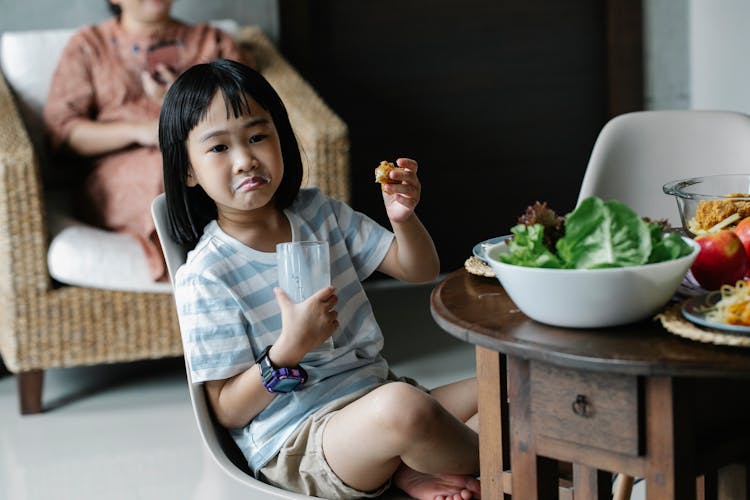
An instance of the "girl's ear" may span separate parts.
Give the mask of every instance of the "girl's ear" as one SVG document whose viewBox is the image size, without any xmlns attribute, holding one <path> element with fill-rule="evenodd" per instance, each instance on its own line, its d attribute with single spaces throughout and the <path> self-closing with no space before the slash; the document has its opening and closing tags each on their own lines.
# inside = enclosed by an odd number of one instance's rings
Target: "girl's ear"
<svg viewBox="0 0 750 500">
<path fill-rule="evenodd" d="M 188 169 L 187 174 L 186 185 L 189 187 L 194 187 L 198 185 L 198 183 L 193 170 L 192 166 L 189 166 Z"/>
</svg>

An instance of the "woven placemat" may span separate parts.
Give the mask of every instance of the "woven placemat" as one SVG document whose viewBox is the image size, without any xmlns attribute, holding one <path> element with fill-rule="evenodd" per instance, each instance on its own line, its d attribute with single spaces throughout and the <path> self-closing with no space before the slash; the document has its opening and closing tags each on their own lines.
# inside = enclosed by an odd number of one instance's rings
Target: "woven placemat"
<svg viewBox="0 0 750 500">
<path fill-rule="evenodd" d="M 682 302 L 674 304 L 661 313 L 657 314 L 656 318 L 660 320 L 665 329 L 671 333 L 691 340 L 719 345 L 743 347 L 750 347 L 750 336 L 739 335 L 723 332 L 719 330 L 701 327 L 687 320 L 683 317 L 681 312 Z"/>
<path fill-rule="evenodd" d="M 496 277 L 493 269 L 487 264 L 475 256 L 471 256 L 465 261 L 464 266 L 467 271 L 472 274 L 485 277 Z"/>
</svg>

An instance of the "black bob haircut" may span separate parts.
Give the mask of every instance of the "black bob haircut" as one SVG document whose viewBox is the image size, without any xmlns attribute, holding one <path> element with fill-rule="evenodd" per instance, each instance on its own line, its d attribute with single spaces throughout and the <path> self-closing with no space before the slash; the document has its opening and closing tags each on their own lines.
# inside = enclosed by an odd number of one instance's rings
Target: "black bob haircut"
<svg viewBox="0 0 750 500">
<path fill-rule="evenodd" d="M 289 207 L 296 198 L 300 188 L 303 174 L 301 154 L 284 105 L 277 93 L 264 77 L 254 70 L 238 62 L 224 59 L 209 63 L 196 65 L 188 69 L 177 78 L 165 95 L 159 121 L 159 139 L 163 163 L 163 173 L 169 228 L 173 238 L 184 246 L 194 246 L 199 239 L 206 224 L 217 217 L 216 205 L 200 186 L 190 187 L 186 184 L 190 159 L 187 150 L 187 138 L 192 129 L 204 118 L 215 95 L 219 92 L 223 95 L 227 111 L 227 118 L 231 114 L 235 117 L 252 114 L 248 98 L 252 98 L 270 114 L 279 137 L 284 169 L 283 177 L 274 197 L 275 206 L 280 210 Z"/>
</svg>

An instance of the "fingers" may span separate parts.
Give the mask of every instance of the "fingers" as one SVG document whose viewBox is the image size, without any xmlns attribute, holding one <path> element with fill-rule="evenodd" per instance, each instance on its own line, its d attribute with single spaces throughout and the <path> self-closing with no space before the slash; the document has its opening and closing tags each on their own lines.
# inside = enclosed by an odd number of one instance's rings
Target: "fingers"
<svg viewBox="0 0 750 500">
<path fill-rule="evenodd" d="M 168 66 L 162 63 L 158 63 L 155 67 L 156 72 L 167 87 L 169 87 L 176 79 L 177 73 Z"/>
<path fill-rule="evenodd" d="M 321 289 L 312 295 L 318 300 L 323 301 L 328 301 L 331 297 L 336 298 L 335 291 L 337 290 L 332 286 L 328 286 Z"/>
<path fill-rule="evenodd" d="M 398 158 L 395 163 L 400 168 L 407 169 L 413 172 L 417 172 L 418 165 L 416 161 L 412 159 L 408 158 Z"/>
<path fill-rule="evenodd" d="M 276 300 L 282 310 L 292 304 L 291 300 L 285 292 L 279 287 L 274 287 L 273 290 Z"/>
</svg>

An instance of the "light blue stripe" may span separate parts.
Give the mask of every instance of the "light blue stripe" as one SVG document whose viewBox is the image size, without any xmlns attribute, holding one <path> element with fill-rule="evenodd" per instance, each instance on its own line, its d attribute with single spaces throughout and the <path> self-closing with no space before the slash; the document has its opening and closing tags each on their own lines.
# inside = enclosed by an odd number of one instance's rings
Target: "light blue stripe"
<svg viewBox="0 0 750 500">
<path fill-rule="evenodd" d="M 195 354 L 190 356 L 190 365 L 192 370 L 200 370 L 223 367 L 230 367 L 237 364 L 245 363 L 249 360 L 254 361 L 252 349 L 244 348 L 232 351 L 210 354 L 205 354 L 199 355 Z"/>
<path fill-rule="evenodd" d="M 238 338 L 247 337 L 248 333 L 245 329 L 239 328 L 237 324 L 233 323 L 234 324 L 220 325 L 219 324 L 204 328 L 194 327 L 188 331 L 187 337 L 190 342 L 198 342 L 206 340 L 219 339 Z"/>
</svg>

